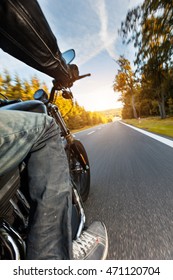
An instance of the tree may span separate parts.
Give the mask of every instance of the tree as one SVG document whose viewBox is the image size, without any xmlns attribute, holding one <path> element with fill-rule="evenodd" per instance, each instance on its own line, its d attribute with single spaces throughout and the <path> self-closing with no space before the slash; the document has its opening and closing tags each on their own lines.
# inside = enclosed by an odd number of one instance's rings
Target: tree
<svg viewBox="0 0 173 280">
<path fill-rule="evenodd" d="M 120 33 L 122 35 L 123 41 L 127 43 L 134 42 L 134 46 L 137 50 L 135 63 L 137 67 L 140 74 L 148 72 L 148 74 L 153 83 L 152 87 L 156 88 L 157 92 L 157 97 L 161 118 L 166 118 L 165 107 L 165 100 L 167 97 L 167 93 L 164 86 L 166 74 L 169 70 L 172 64 L 173 55 L 173 10 L 172 6 L 173 4 L 172 0 L 144 0 L 143 4 L 142 4 L 131 10 L 127 14 L 126 19 L 123 23 L 122 21 Z"/>
<path fill-rule="evenodd" d="M 128 112 L 129 118 L 133 110 L 133 117 L 136 118 L 137 118 L 137 112 L 135 102 L 135 97 L 137 82 L 136 82 L 134 73 L 132 70 L 130 63 L 127 59 L 122 56 L 121 55 L 117 62 L 120 68 L 118 71 L 118 73 L 115 78 L 113 86 L 114 90 L 122 93 L 122 95 L 121 99 L 124 104 L 124 109 L 129 111 Z"/>
<path fill-rule="evenodd" d="M 108 122 L 102 115 L 98 113 L 88 112 L 75 101 L 73 105 L 71 100 L 64 99 L 60 90 L 57 94 L 58 94 L 57 99 L 55 99 L 55 103 L 58 107 L 67 125 L 71 129 L 76 129 L 81 128 L 87 125 L 93 125 Z M 37 77 L 32 77 L 30 81 L 24 80 L 23 82 L 18 75 L 15 75 L 14 79 L 12 79 L 8 71 L 4 71 L 2 75 L 0 73 L 0 92 L 10 99 L 17 99 L 28 100 L 33 99 L 34 92 L 40 88 L 43 88 L 48 94 L 48 89 L 45 83 L 41 83 Z"/>
<path fill-rule="evenodd" d="M 1 75 L 1 93 L 4 94 L 4 95 L 9 97 L 10 100 L 12 97 L 12 80 L 10 75 L 8 71 L 6 70 L 5 69 L 3 75 Z"/>
<path fill-rule="evenodd" d="M 159 54 L 158 59 L 165 63 L 171 61 L 173 52 L 173 11 L 172 7 L 173 3 L 172 0 L 144 0 L 143 4 L 140 5 L 133 9 L 128 11 L 125 21 L 121 23 L 121 28 L 119 31 L 123 39 L 123 42 L 129 43 L 132 42 L 134 43 L 134 47 L 138 49 L 137 52 L 137 63 L 146 63 L 145 59 L 151 54 L 151 52 Z"/>
<path fill-rule="evenodd" d="M 13 97 L 15 99 L 22 99 L 23 101 L 23 87 L 22 82 L 17 74 L 15 76 L 13 87 L 12 85 Z"/>
<path fill-rule="evenodd" d="M 41 84 L 39 80 L 36 76 L 33 76 L 31 79 L 31 94 L 33 95 L 37 90 L 41 88 Z"/>
<path fill-rule="evenodd" d="M 26 100 L 32 100 L 33 98 L 33 91 L 30 83 L 26 80 L 24 80 L 23 83 L 23 98 L 24 102 Z"/>
</svg>

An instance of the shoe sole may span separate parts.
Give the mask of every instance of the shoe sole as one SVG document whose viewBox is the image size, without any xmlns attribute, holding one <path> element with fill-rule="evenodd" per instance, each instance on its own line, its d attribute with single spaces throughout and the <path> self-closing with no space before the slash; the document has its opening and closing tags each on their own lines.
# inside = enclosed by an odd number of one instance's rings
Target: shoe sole
<svg viewBox="0 0 173 280">
<path fill-rule="evenodd" d="M 101 260 L 106 260 L 106 259 L 108 252 L 108 236 L 106 226 L 105 227 L 104 223 L 102 223 L 105 229 L 106 234 L 106 238 L 105 251 L 103 257 L 102 256 Z"/>
</svg>

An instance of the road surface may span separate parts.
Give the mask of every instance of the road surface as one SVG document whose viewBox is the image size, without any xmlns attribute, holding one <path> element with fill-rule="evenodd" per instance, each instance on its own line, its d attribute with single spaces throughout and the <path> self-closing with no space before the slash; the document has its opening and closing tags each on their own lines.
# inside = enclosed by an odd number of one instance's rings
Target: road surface
<svg viewBox="0 0 173 280">
<path fill-rule="evenodd" d="M 102 220 L 106 225 L 108 230 L 109 244 L 109 250 L 108 259 L 112 260 L 131 259 L 143 259 L 147 260 L 154 259 L 173 259 L 173 148 L 170 147 L 118 122 L 111 123 L 92 128 L 76 134 L 76 138 L 79 138 L 86 148 L 89 157 L 91 168 L 91 190 L 89 198 L 85 204 L 87 219 L 88 223 L 94 220 Z"/>
</svg>

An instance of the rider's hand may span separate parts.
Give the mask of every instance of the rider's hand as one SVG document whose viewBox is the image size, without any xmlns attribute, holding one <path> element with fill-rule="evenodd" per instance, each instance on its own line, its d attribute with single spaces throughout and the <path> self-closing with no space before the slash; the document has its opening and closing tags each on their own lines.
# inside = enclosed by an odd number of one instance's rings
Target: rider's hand
<svg viewBox="0 0 173 280">
<path fill-rule="evenodd" d="M 70 72 L 72 81 L 73 82 L 77 80 L 79 76 L 79 71 L 77 65 L 73 64 L 70 64 L 69 66 L 68 64 Z"/>
<path fill-rule="evenodd" d="M 67 64 L 67 67 L 69 75 L 68 79 L 66 78 L 67 79 L 62 79 L 56 80 L 58 79 L 54 80 L 57 81 L 53 84 L 55 84 L 57 89 L 61 89 L 62 87 L 67 88 L 68 88 L 72 87 L 73 83 L 73 82 L 77 80 L 79 76 L 79 71 L 77 65 L 73 64 L 69 64 L 68 66 Z"/>
</svg>

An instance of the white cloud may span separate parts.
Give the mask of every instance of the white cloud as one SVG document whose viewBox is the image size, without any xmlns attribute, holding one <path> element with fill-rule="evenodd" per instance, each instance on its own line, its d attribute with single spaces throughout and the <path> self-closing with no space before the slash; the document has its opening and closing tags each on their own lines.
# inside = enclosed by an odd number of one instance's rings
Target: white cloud
<svg viewBox="0 0 173 280">
<path fill-rule="evenodd" d="M 116 33 L 110 32 L 108 30 L 108 21 L 109 21 L 106 4 L 104 0 L 98 0 L 94 2 L 96 4 L 96 8 L 95 8 L 98 14 L 99 20 L 101 25 L 100 26 L 100 37 L 101 41 L 103 44 L 103 49 L 105 48 L 111 57 L 114 57 L 115 55 L 114 50 L 116 38 Z"/>
<path fill-rule="evenodd" d="M 53 30 L 58 39 L 59 46 L 63 49 L 74 48 L 77 54 L 76 63 L 80 66 L 86 63 L 91 59 L 100 54 L 103 50 L 107 51 L 110 57 L 116 58 L 119 56 L 116 52 L 116 45 L 118 37 L 117 30 L 123 17 L 126 13 L 128 8 L 131 8 L 143 0 L 94 0 L 86 0 L 84 3 L 78 0 L 74 0 L 73 3 L 69 0 L 64 0 L 63 3 L 52 0 L 49 1 L 45 0 L 38 0 Z"/>
</svg>

